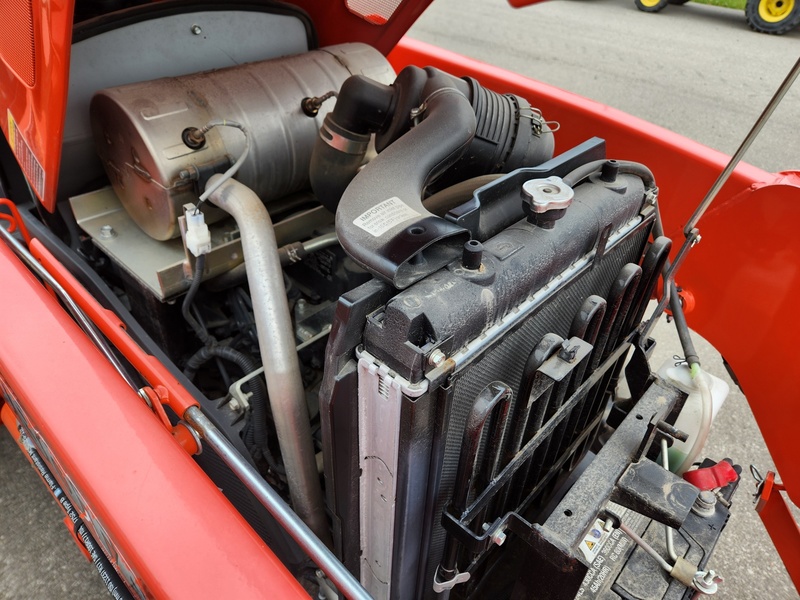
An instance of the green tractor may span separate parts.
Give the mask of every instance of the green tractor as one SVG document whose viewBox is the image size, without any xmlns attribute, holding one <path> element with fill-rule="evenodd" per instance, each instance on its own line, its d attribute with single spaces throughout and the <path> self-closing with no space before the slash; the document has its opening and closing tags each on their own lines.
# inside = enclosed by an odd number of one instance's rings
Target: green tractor
<svg viewBox="0 0 800 600">
<path fill-rule="evenodd" d="M 750 28 L 757 32 L 781 35 L 791 31 L 800 24 L 800 0 L 747 0 L 745 8 L 745 17 Z M 658 12 L 669 4 L 685 4 L 689 0 L 634 0 L 637 8 L 645 12 Z"/>
</svg>

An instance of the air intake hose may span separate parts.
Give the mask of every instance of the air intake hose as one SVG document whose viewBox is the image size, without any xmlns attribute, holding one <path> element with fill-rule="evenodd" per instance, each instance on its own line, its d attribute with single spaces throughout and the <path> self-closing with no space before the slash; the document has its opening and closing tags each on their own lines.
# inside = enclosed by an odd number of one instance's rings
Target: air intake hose
<svg viewBox="0 0 800 600">
<path fill-rule="evenodd" d="M 354 260 L 377 276 L 402 289 L 441 268 L 460 255 L 469 232 L 428 212 L 422 205 L 423 194 L 475 175 L 506 172 L 524 166 L 533 166 L 553 157 L 554 140 L 541 115 L 519 96 L 496 94 L 471 79 L 460 79 L 433 68 L 406 67 L 390 87 L 356 75 L 345 82 L 332 112 L 326 117 L 312 155 L 310 175 L 312 188 L 320 201 L 336 214 L 336 229 L 341 244 Z M 358 172 L 364 160 L 372 132 L 380 155 Z"/>
</svg>

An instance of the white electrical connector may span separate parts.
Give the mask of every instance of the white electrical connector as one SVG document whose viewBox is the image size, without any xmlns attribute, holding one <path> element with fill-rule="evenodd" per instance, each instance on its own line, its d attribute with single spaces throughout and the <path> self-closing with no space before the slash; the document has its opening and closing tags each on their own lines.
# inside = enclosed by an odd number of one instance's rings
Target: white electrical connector
<svg viewBox="0 0 800 600">
<path fill-rule="evenodd" d="M 186 224 L 186 233 L 185 240 L 187 249 L 196 257 L 211 251 L 211 242 L 209 229 L 205 221 L 203 212 L 198 209 L 193 208 L 185 212 Z"/>
</svg>

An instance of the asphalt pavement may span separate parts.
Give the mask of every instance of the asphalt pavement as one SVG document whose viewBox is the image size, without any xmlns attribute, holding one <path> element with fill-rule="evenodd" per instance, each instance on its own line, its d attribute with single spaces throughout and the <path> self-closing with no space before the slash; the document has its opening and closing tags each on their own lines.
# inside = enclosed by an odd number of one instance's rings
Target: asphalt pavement
<svg viewBox="0 0 800 600">
<path fill-rule="evenodd" d="M 732 154 L 800 52 L 800 30 L 779 38 L 753 33 L 747 27 L 742 12 L 696 4 L 670 6 L 657 15 L 636 11 L 632 0 L 555 0 L 514 11 L 502 0 L 437 0 L 412 30 L 412 36 L 581 94 L 658 124 L 727 153 Z M 97 575 L 70 539 L 57 505 L 6 433 L 0 434 L 0 599 L 37 598 L 91 599 L 108 597 Z M 781 600 L 798 597 L 751 504 L 752 482 L 746 476 L 736 497 L 732 516 L 712 562 L 726 579 L 717 597 L 724 599 L 767 598 Z M 774 467 L 745 399 L 729 379 L 732 391 L 713 428 L 706 454 L 718 457 L 729 456 L 742 465 L 757 464 L 762 472 Z M 796 135 L 800 116 L 800 83 L 787 96 L 745 159 L 769 171 L 800 169 L 800 136 Z M 671 326 L 663 322 L 656 331 L 659 344 L 656 366 L 679 352 Z M 727 379 L 718 354 L 701 342 L 700 352 L 708 371 Z"/>
</svg>

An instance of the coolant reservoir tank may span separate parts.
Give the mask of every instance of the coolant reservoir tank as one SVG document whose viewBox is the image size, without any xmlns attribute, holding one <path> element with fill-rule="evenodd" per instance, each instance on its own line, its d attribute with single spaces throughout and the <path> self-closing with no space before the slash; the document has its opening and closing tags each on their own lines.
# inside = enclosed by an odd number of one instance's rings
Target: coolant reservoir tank
<svg viewBox="0 0 800 600">
<path fill-rule="evenodd" d="M 333 107 L 335 100 L 325 102 L 316 116 L 307 116 L 300 107 L 304 98 L 321 96 L 331 91 L 338 91 L 344 81 L 352 75 L 364 75 L 386 84 L 394 80 L 395 74 L 385 57 L 376 50 L 363 44 L 344 44 L 300 54 L 213 71 L 138 83 L 102 90 L 95 94 L 90 107 L 95 146 L 115 191 L 131 218 L 149 235 L 159 241 L 179 236 L 178 220 L 183 204 L 197 202 L 197 179 L 206 180 L 212 173 L 225 171 L 244 149 L 244 137 L 239 130 L 222 127 L 215 128 L 207 134 L 205 146 L 191 149 L 182 142 L 182 132 L 188 128 L 199 128 L 213 119 L 237 121 L 246 127 L 250 136 L 251 149 L 236 178 L 256 192 L 263 201 L 267 202 L 308 187 L 310 158 L 323 118 Z M 207 218 L 214 221 L 215 208 L 209 207 Z"/>
<path fill-rule="evenodd" d="M 702 400 L 700 391 L 691 376 L 689 365 L 682 363 L 676 366 L 673 361 L 667 361 L 658 371 L 659 377 L 688 394 L 685 404 L 675 424 L 676 428 L 688 434 L 690 438 L 685 442 L 676 440 L 668 451 L 670 470 L 679 475 L 683 474 L 692 464 L 683 464 L 698 441 L 698 437 L 702 435 L 701 429 L 702 415 Z M 728 384 L 721 379 L 704 371 L 700 376 L 706 377 L 710 389 L 713 402 L 712 421 L 725 401 L 730 391 Z M 704 444 L 706 439 L 702 439 L 698 442 Z"/>
</svg>

